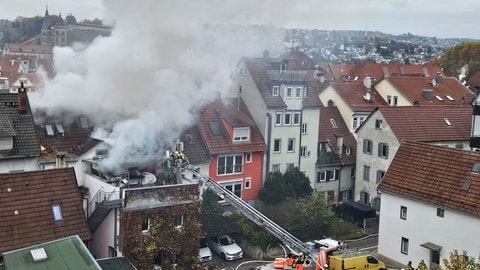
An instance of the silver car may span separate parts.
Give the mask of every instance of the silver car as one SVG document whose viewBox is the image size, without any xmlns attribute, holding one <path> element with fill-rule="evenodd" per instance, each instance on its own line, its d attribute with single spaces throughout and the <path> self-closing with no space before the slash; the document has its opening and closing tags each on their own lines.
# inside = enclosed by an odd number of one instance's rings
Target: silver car
<svg viewBox="0 0 480 270">
<path fill-rule="evenodd" d="M 243 258 L 243 252 L 241 248 L 236 244 L 234 239 L 230 236 L 227 234 L 221 236 L 208 239 L 208 244 L 211 249 L 225 260 L 234 260 L 238 259 Z"/>
<path fill-rule="evenodd" d="M 208 245 L 208 243 L 207 239 L 203 238 L 200 240 L 200 244 L 198 257 L 197 262 L 201 263 L 206 262 L 212 260 L 212 252 Z"/>
</svg>

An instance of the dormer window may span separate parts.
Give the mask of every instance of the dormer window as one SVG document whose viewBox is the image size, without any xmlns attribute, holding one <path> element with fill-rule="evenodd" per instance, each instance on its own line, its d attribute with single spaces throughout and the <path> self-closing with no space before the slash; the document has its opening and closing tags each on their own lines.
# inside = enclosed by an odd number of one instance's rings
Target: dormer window
<svg viewBox="0 0 480 270">
<path fill-rule="evenodd" d="M 236 142 L 242 142 L 249 141 L 250 139 L 250 131 L 249 127 L 244 127 L 240 128 L 234 128 L 234 132 L 233 141 Z"/>
<path fill-rule="evenodd" d="M 279 92 L 280 88 L 279 86 L 273 86 L 272 93 L 273 96 L 279 96 Z"/>
<path fill-rule="evenodd" d="M 288 87 L 286 91 L 286 98 L 291 99 L 293 96 L 293 87 Z"/>
</svg>

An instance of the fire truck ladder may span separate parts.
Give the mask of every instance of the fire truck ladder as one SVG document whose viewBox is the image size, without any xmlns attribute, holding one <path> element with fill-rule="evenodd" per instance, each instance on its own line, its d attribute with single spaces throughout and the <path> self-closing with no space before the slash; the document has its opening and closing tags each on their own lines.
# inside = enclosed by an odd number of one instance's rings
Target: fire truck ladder
<svg viewBox="0 0 480 270">
<path fill-rule="evenodd" d="M 280 240 L 292 253 L 297 254 L 301 251 L 306 256 L 309 251 L 309 246 L 275 223 L 252 206 L 240 198 L 232 192 L 209 177 L 204 176 L 198 173 L 192 165 L 187 165 L 183 167 L 191 172 L 199 179 L 201 183 L 212 189 L 217 195 L 222 197 L 245 216 Z"/>
</svg>

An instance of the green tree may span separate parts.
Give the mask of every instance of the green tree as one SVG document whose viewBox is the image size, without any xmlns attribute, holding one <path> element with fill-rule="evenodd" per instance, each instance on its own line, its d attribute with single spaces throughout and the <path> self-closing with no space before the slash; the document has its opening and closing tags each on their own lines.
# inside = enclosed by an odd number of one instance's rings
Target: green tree
<svg viewBox="0 0 480 270">
<path fill-rule="evenodd" d="M 264 187 L 260 190 L 259 195 L 259 199 L 264 203 L 268 205 L 277 204 L 285 201 L 289 199 L 298 198 L 311 195 L 313 190 L 310 184 L 309 178 L 296 167 L 291 167 L 283 174 L 276 172 L 270 173 L 265 182 Z"/>
<path fill-rule="evenodd" d="M 463 251 L 461 254 L 458 250 L 454 250 L 454 251 L 450 253 L 449 259 L 444 259 L 443 261 L 443 265 L 444 269 L 449 270 L 480 270 L 480 257 L 478 261 L 475 261 L 474 257 L 469 257 L 466 251 Z"/>
<path fill-rule="evenodd" d="M 212 189 L 208 188 L 203 192 L 202 196 L 201 209 L 202 214 L 211 215 L 221 215 L 225 212 L 224 211 L 222 207 L 218 202 L 218 197 Z"/>
<path fill-rule="evenodd" d="M 465 42 L 457 45 L 451 48 L 444 53 L 440 58 L 436 60 L 438 64 L 443 70 L 447 76 L 451 76 L 458 77 L 460 68 L 468 63 L 469 71 L 465 79 L 467 80 L 475 73 L 480 70 L 480 61 L 479 57 L 480 53 L 480 42 Z"/>
<path fill-rule="evenodd" d="M 262 211 L 269 218 L 283 228 L 300 238 L 312 238 L 331 234 L 330 228 L 335 218 L 334 214 L 323 193 L 315 193 L 302 198 L 290 199 L 278 204 L 266 206 Z"/>
</svg>

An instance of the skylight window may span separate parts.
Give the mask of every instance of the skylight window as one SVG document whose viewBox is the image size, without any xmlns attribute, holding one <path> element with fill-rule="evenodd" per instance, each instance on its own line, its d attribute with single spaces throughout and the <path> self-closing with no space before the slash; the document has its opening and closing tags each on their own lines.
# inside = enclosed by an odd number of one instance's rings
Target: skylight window
<svg viewBox="0 0 480 270">
<path fill-rule="evenodd" d="M 448 126 L 452 126 L 452 125 L 448 118 L 444 118 L 444 120 L 447 125 Z"/>
<path fill-rule="evenodd" d="M 334 119 L 330 119 L 330 122 L 333 128 L 336 128 L 337 126 L 337 125 Z"/>
<path fill-rule="evenodd" d="M 435 98 L 440 101 L 443 101 L 443 98 L 437 95 L 435 95 Z"/>
<path fill-rule="evenodd" d="M 81 126 L 83 129 L 87 129 L 88 127 L 88 119 L 85 117 L 80 117 L 80 120 Z"/>
<path fill-rule="evenodd" d="M 52 125 L 48 124 L 44 126 L 46 127 L 45 128 L 48 136 L 54 136 L 54 133 Z"/>
<path fill-rule="evenodd" d="M 63 221 L 63 217 L 61 208 L 59 204 L 53 204 L 52 206 L 52 210 L 54 218 L 55 223 L 58 223 Z"/>
<path fill-rule="evenodd" d="M 448 95 L 446 95 L 446 98 L 451 101 L 454 101 L 454 98 Z"/>
<path fill-rule="evenodd" d="M 64 136 L 65 133 L 62 125 L 61 124 L 57 124 L 55 125 L 57 130 L 57 131 L 60 136 Z"/>
</svg>

